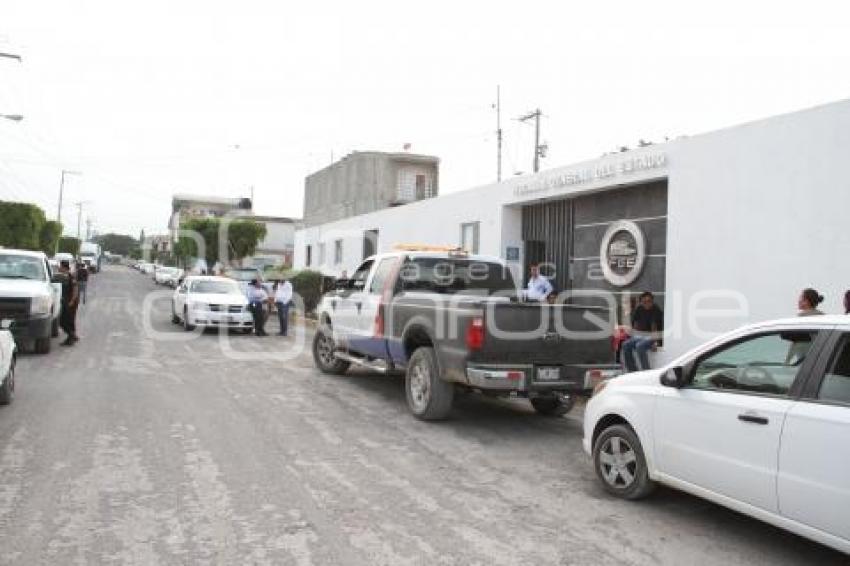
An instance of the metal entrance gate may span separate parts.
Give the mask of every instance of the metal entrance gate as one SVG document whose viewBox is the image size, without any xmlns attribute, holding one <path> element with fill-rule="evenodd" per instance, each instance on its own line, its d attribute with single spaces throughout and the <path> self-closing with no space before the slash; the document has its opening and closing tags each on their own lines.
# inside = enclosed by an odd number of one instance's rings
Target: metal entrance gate
<svg viewBox="0 0 850 566">
<path fill-rule="evenodd" d="M 573 222 L 573 200 L 560 200 L 524 206 L 522 210 L 522 237 L 525 243 L 525 269 L 524 276 L 527 280 L 529 266 L 534 263 L 542 264 L 542 271 L 548 276 L 554 275 L 552 281 L 558 292 L 569 289 L 570 273 L 570 258 L 572 254 Z"/>
</svg>

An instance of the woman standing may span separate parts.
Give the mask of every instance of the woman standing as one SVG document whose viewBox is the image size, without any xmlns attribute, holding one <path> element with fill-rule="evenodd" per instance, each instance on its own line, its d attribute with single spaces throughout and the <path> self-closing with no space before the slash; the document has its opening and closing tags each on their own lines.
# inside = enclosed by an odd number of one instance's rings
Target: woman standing
<svg viewBox="0 0 850 566">
<path fill-rule="evenodd" d="M 807 288 L 802 291 L 798 301 L 798 307 L 799 311 L 798 316 L 804 316 L 821 315 L 825 313 L 817 309 L 818 305 L 823 302 L 824 297 L 815 290 L 811 288 Z"/>
</svg>

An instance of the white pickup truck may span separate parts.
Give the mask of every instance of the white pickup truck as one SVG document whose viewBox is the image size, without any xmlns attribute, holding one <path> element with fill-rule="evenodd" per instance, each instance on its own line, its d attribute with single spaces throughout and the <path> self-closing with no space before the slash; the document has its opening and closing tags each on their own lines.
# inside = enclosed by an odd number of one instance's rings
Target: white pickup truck
<svg viewBox="0 0 850 566">
<path fill-rule="evenodd" d="M 15 379 L 15 370 L 17 351 L 15 342 L 11 334 L 8 329 L 11 325 L 12 321 L 3 319 L 0 322 L 0 405 L 7 405 L 11 403 L 14 397 Z"/>
<path fill-rule="evenodd" d="M 11 320 L 11 332 L 19 344 L 23 341 L 32 341 L 37 353 L 49 353 L 51 346 L 51 338 L 58 336 L 61 305 L 61 284 L 52 282 L 53 274 L 46 255 L 41 252 L 0 248 L 0 319 Z"/>
</svg>

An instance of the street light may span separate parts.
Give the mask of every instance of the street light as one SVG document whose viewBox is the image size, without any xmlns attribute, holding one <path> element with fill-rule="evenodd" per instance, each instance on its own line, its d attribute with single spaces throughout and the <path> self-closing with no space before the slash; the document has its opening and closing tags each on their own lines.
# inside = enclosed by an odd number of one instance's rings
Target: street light
<svg viewBox="0 0 850 566">
<path fill-rule="evenodd" d="M 19 122 L 23 120 L 23 116 L 19 114 L 0 114 L 0 118 L 4 118 L 12 121 Z M 20 64 L 22 61 L 21 56 L 13 53 L 0 52 L 0 58 L 5 58 L 17 60 Z"/>
</svg>

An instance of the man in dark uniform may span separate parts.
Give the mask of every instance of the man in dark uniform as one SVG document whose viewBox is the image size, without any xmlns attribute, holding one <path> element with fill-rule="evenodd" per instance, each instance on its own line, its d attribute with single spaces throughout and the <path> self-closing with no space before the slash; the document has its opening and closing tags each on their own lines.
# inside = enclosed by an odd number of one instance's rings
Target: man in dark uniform
<svg viewBox="0 0 850 566">
<path fill-rule="evenodd" d="M 79 340 L 76 331 L 76 314 L 79 301 L 79 292 L 76 279 L 70 270 L 70 266 L 69 261 L 65 260 L 60 262 L 59 272 L 62 276 L 62 288 L 60 322 L 60 326 L 67 335 L 66 340 L 60 344 L 66 346 L 71 346 Z"/>
<path fill-rule="evenodd" d="M 248 289 L 248 295 L 249 307 L 253 315 L 255 332 L 257 336 L 268 336 L 264 329 L 265 317 L 265 304 L 269 301 L 269 297 L 262 285 L 256 278 L 250 282 Z"/>
<path fill-rule="evenodd" d="M 86 304 L 87 290 L 87 284 L 89 276 L 88 268 L 85 262 L 78 262 L 77 264 L 76 277 L 79 291 L 78 291 L 82 301 L 82 304 Z"/>
</svg>

